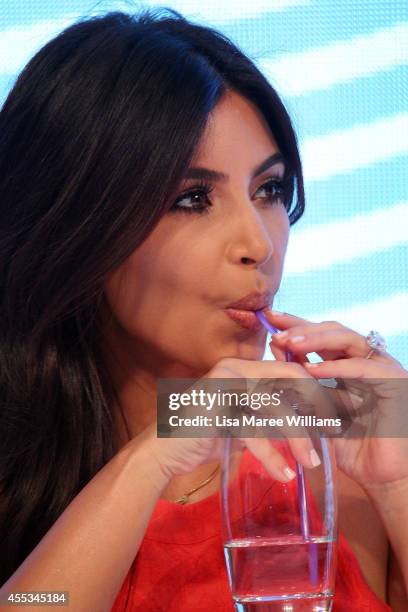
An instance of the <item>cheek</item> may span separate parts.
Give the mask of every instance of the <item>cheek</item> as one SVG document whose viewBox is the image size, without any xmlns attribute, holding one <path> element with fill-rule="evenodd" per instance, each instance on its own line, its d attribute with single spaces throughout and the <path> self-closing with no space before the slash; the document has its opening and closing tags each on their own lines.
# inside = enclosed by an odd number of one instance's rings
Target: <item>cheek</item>
<svg viewBox="0 0 408 612">
<path fill-rule="evenodd" d="M 143 283 L 145 287 L 149 287 L 154 294 L 160 293 L 168 305 L 180 308 L 181 300 L 190 302 L 199 298 L 206 297 L 207 289 L 211 290 L 214 279 L 214 268 L 219 267 L 219 259 L 220 255 L 215 246 L 219 243 L 215 239 L 210 241 L 207 237 L 203 238 L 203 232 L 196 228 L 185 231 L 173 227 L 168 229 L 168 234 L 175 234 L 173 239 L 161 237 L 159 247 L 152 252 L 143 255 L 143 260 L 138 259 L 138 268 L 143 270 Z"/>
<path fill-rule="evenodd" d="M 111 277 L 105 285 L 105 292 L 108 303 L 113 313 L 125 330 L 144 337 L 149 329 L 153 328 L 157 330 L 163 326 L 164 316 L 171 326 L 179 323 L 172 318 L 179 312 L 184 310 L 188 305 L 188 301 L 194 299 L 198 294 L 202 285 L 201 267 L 197 257 L 197 253 L 192 245 L 187 245 L 185 243 L 178 248 L 173 242 L 172 248 L 163 248 L 163 244 L 154 246 L 147 243 L 130 257 Z M 196 270 L 201 270 L 199 275 Z"/>
</svg>

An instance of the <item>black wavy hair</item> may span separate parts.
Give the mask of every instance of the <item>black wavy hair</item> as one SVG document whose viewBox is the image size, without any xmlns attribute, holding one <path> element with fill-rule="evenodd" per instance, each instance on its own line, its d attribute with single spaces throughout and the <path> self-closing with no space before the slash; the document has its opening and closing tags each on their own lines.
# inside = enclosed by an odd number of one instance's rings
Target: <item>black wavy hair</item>
<svg viewBox="0 0 408 612">
<path fill-rule="evenodd" d="M 228 89 L 239 93 L 257 106 L 268 124 L 292 174 L 287 204 L 291 224 L 301 216 L 305 205 L 301 165 L 296 138 L 289 116 L 276 91 L 247 56 L 225 36 L 210 28 L 194 24 L 169 8 L 132 14 L 113 12 L 76 21 L 38 51 L 19 75 L 0 112 L 0 432 L 0 584 L 4 583 L 35 547 L 70 502 L 115 453 L 113 405 L 116 395 L 100 350 L 99 315 L 105 280 L 144 240 L 169 208 L 169 194 L 175 193 L 193 155 L 213 108 Z"/>
</svg>

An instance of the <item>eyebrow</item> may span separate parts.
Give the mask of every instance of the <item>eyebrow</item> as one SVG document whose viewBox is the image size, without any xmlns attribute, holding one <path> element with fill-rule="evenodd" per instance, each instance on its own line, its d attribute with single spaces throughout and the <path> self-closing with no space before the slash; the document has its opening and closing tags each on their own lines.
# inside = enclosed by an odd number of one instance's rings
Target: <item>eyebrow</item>
<svg viewBox="0 0 408 612">
<path fill-rule="evenodd" d="M 190 167 L 187 171 L 184 177 L 185 179 L 206 180 L 216 182 L 224 182 L 228 180 L 229 176 L 225 173 L 201 167 Z M 255 178 L 270 167 L 279 163 L 286 165 L 285 159 L 281 153 L 275 153 L 266 159 L 253 170 L 251 178 Z"/>
</svg>

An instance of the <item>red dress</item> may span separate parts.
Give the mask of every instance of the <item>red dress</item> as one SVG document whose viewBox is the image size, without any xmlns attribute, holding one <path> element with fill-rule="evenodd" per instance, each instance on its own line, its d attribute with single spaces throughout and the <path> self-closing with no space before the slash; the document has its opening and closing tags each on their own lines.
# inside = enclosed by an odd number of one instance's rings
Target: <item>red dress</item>
<svg viewBox="0 0 408 612">
<path fill-rule="evenodd" d="M 215 493 L 201 501 L 183 506 L 163 499 L 159 500 L 153 513 L 137 555 L 114 602 L 111 612 L 209 612 L 235 612 L 228 580 L 223 548 L 219 495 Z M 332 612 L 388 612 L 392 609 L 379 599 L 366 582 L 355 556 L 341 532 L 338 539 L 335 591 Z M 246 464 L 249 470 L 245 477 L 255 477 L 250 459 Z"/>
</svg>

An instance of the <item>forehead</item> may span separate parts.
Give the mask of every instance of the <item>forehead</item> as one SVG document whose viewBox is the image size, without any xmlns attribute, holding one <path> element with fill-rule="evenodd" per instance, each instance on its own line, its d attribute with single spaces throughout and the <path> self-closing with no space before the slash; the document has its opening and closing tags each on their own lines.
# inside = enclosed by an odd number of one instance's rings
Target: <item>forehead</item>
<svg viewBox="0 0 408 612">
<path fill-rule="evenodd" d="M 207 160 L 223 159 L 227 157 L 240 158 L 244 161 L 247 157 L 253 164 L 254 158 L 266 157 L 279 150 L 269 126 L 257 107 L 245 98 L 235 92 L 228 91 L 221 99 L 210 115 L 201 140 L 193 160 L 203 163 Z"/>
</svg>

